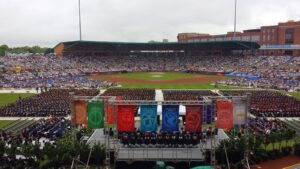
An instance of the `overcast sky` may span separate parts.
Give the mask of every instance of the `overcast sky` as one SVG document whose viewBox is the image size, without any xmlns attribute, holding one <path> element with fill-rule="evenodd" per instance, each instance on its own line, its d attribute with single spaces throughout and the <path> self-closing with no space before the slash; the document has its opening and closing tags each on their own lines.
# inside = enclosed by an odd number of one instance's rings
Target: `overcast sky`
<svg viewBox="0 0 300 169">
<path fill-rule="evenodd" d="M 163 39 L 169 39 L 169 41 L 176 41 L 177 34 L 181 32 L 194 32 L 214 34 L 222 34 L 233 30 L 234 6 L 234 0 L 81 0 L 83 40 L 104 41 L 122 41 L 145 42 L 153 40 L 161 41 Z M 8 44 L 9 46 L 36 45 L 51 47 L 62 41 L 70 41 L 79 39 L 78 26 L 78 0 L 0 0 L 0 44 Z M 258 28 L 262 25 L 271 25 L 286 21 L 290 19 L 296 20 L 300 20 L 300 0 L 238 0 L 237 31 L 253 28 Z"/>
</svg>

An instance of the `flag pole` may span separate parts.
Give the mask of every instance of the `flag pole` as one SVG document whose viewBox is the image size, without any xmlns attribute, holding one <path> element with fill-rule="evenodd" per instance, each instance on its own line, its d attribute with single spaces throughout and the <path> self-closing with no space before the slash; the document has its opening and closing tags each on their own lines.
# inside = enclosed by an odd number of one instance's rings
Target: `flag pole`
<svg viewBox="0 0 300 169">
<path fill-rule="evenodd" d="M 82 36 L 81 23 L 81 0 L 78 0 L 78 5 L 79 19 L 79 36 L 80 42 L 82 40 Z"/>
</svg>

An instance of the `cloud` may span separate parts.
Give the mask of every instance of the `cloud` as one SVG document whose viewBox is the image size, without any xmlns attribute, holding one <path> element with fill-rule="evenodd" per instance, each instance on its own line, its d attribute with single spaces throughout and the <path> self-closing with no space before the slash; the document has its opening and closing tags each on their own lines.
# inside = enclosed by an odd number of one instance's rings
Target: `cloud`
<svg viewBox="0 0 300 169">
<path fill-rule="evenodd" d="M 105 41 L 123 41 L 146 42 L 150 40 L 161 40 L 165 38 L 175 42 L 177 34 L 181 32 L 195 32 L 215 34 L 222 34 L 233 30 L 234 4 L 234 0 L 81 0 L 82 8 L 82 27 L 84 40 Z M 78 0 L 0 0 L 0 44 L 7 44 L 11 46 L 32 45 L 39 45 L 52 47 L 56 44 L 62 41 L 78 40 Z M 296 8 L 300 6 L 300 0 L 238 0 L 238 23 L 237 27 L 240 31 L 245 29 L 258 28 L 262 25 L 271 25 L 286 21 L 290 19 L 300 20 L 300 11 Z"/>
</svg>

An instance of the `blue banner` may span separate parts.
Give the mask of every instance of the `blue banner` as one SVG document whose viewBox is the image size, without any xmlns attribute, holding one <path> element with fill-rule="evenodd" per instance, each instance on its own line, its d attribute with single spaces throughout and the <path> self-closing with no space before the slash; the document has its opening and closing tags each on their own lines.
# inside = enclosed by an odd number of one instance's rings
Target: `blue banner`
<svg viewBox="0 0 300 169">
<path fill-rule="evenodd" d="M 143 105 L 141 106 L 140 107 L 140 130 L 143 131 L 150 131 L 150 132 L 158 130 L 157 129 L 157 105 Z"/>
<path fill-rule="evenodd" d="M 212 117 L 213 119 L 212 110 L 212 106 L 211 105 L 207 105 L 206 114 L 207 121 L 206 119 L 207 124 L 211 124 L 213 120 Z"/>
<path fill-rule="evenodd" d="M 162 108 L 162 131 L 167 131 L 171 132 L 174 131 L 178 131 L 179 129 L 178 123 L 179 113 L 179 105 L 163 105 Z"/>
<path fill-rule="evenodd" d="M 205 105 L 204 107 L 203 105 L 202 119 L 202 123 L 205 124 L 211 124 L 214 120 L 215 115 L 214 115 L 213 111 L 214 113 L 214 109 L 212 105 Z"/>
</svg>

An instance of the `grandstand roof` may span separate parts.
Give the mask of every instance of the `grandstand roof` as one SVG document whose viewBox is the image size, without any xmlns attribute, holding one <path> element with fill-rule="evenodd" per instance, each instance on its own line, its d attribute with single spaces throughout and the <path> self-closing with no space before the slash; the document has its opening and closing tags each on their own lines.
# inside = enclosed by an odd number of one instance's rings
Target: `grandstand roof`
<svg viewBox="0 0 300 169">
<path fill-rule="evenodd" d="M 55 50 L 61 46 L 64 48 L 61 48 L 62 52 L 66 52 L 85 51 L 85 52 L 92 51 L 141 51 L 143 50 L 148 51 L 171 50 L 182 50 L 186 51 L 193 50 L 207 50 L 205 51 L 214 50 L 242 50 L 257 49 L 261 46 L 254 42 L 240 41 L 224 41 L 202 42 L 169 42 L 165 43 L 161 42 L 151 43 L 129 42 L 109 42 L 101 41 L 103 42 L 93 41 L 72 41 L 68 42 L 62 42 L 55 46 Z"/>
</svg>

